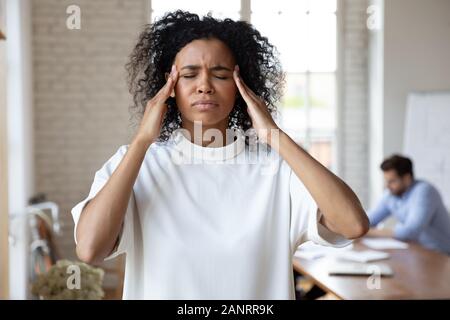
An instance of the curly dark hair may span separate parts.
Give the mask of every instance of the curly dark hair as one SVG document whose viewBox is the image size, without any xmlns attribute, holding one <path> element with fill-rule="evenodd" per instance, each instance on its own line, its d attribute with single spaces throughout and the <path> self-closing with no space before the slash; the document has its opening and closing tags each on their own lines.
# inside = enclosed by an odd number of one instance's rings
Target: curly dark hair
<svg viewBox="0 0 450 320">
<path fill-rule="evenodd" d="M 242 21 L 235 21 L 229 18 L 222 20 L 214 18 L 209 14 L 201 18 L 197 15 L 184 11 L 179 10 L 167 13 L 160 19 L 151 24 L 145 25 L 132 52 L 126 65 L 126 69 L 128 73 L 128 88 L 133 97 L 134 105 L 130 107 L 131 119 L 139 120 L 142 116 L 147 102 L 163 87 L 166 81 L 164 73 L 169 73 L 177 53 L 186 45 L 194 40 L 213 38 L 219 39 L 229 47 L 240 69 L 240 74 L 244 81 L 266 104 L 272 116 L 276 116 L 277 108 L 276 104 L 281 97 L 284 81 L 284 77 L 276 48 L 249 23 Z M 159 141 L 167 141 L 174 130 L 181 127 L 181 117 L 174 98 L 169 98 L 167 112 L 163 121 Z M 229 128 L 235 128 L 245 131 L 251 127 L 251 120 L 247 112 L 247 105 L 239 93 L 229 117 Z"/>
</svg>

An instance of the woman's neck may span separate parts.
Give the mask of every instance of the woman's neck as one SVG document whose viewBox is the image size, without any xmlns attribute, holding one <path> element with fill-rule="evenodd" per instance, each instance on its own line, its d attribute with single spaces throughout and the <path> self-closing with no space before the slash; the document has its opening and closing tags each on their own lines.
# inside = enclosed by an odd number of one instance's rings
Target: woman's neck
<svg viewBox="0 0 450 320">
<path fill-rule="evenodd" d="M 191 142 L 204 147 L 222 147 L 227 145 L 227 137 L 228 119 L 224 119 L 227 120 L 210 126 L 205 125 L 199 122 L 182 121 L 182 128 L 187 130 L 189 133 Z"/>
</svg>

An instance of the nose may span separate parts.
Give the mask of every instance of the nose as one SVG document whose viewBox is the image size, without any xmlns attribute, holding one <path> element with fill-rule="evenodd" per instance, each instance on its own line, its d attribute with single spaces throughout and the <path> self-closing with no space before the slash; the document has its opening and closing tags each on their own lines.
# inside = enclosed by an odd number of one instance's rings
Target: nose
<svg viewBox="0 0 450 320">
<path fill-rule="evenodd" d="M 200 93 L 212 94 L 213 92 L 212 88 L 198 88 L 197 92 Z"/>
<path fill-rule="evenodd" d="M 214 89 L 210 82 L 208 76 L 206 75 L 204 75 L 199 78 L 199 82 L 197 88 L 197 93 L 202 94 L 212 94 L 214 93 Z"/>
</svg>

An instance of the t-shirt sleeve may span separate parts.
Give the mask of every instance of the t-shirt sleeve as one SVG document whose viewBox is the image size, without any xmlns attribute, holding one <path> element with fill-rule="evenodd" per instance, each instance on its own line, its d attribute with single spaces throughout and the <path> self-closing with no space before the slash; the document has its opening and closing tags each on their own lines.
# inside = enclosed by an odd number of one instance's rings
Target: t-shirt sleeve
<svg viewBox="0 0 450 320">
<path fill-rule="evenodd" d="M 317 244 L 326 246 L 339 247 L 343 247 L 349 245 L 352 241 L 338 234 L 331 231 L 319 222 L 321 218 L 322 214 L 316 203 L 307 189 L 301 181 L 291 169 L 289 169 L 289 184 L 291 216 L 291 228 L 290 232 L 292 249 L 294 253 L 298 246 L 307 241 L 312 241 Z"/>
<path fill-rule="evenodd" d="M 127 150 L 128 146 L 125 145 L 120 147 L 116 153 L 95 173 L 94 180 L 91 186 L 90 191 L 87 197 L 72 208 L 71 213 L 75 224 L 74 231 L 74 237 L 75 243 L 77 243 L 76 232 L 77 225 L 83 209 L 92 198 L 101 190 L 117 167 L 121 161 Z M 134 223 L 134 217 L 136 213 L 136 207 L 134 195 L 132 191 L 128 204 L 123 224 L 120 232 L 118 240 L 113 250 L 109 256 L 104 259 L 106 260 L 111 259 L 127 251 L 133 238 Z"/>
</svg>

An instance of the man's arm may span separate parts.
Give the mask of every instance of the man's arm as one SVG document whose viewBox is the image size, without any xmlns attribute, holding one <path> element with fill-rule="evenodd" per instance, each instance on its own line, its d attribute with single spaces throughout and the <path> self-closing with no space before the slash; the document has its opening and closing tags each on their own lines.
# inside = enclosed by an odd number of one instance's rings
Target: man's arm
<svg viewBox="0 0 450 320">
<path fill-rule="evenodd" d="M 389 208 L 388 203 L 389 193 L 386 192 L 378 203 L 376 207 L 368 212 L 368 215 L 370 223 L 370 229 L 366 236 L 373 237 L 390 237 L 390 238 L 394 237 L 393 231 L 390 229 L 376 229 L 375 227 L 381 222 L 391 215 L 391 212 Z"/>
<path fill-rule="evenodd" d="M 393 230 L 389 229 L 382 229 L 370 228 L 370 229 L 366 235 L 366 236 L 371 237 L 385 237 L 392 238 L 394 237 L 394 233 Z"/>
<path fill-rule="evenodd" d="M 368 211 L 368 216 L 370 223 L 370 227 L 374 227 L 391 215 L 390 208 L 389 210 L 388 204 L 388 200 L 389 194 L 385 193 L 382 198 L 374 209 Z"/>
<path fill-rule="evenodd" d="M 410 240 L 415 239 L 424 228 L 430 221 L 438 203 L 438 196 L 431 187 L 425 185 L 424 187 L 420 186 L 411 196 L 411 201 L 408 211 L 406 220 L 402 223 L 398 223 L 395 228 L 393 233 L 394 237 L 400 240 Z"/>
</svg>

